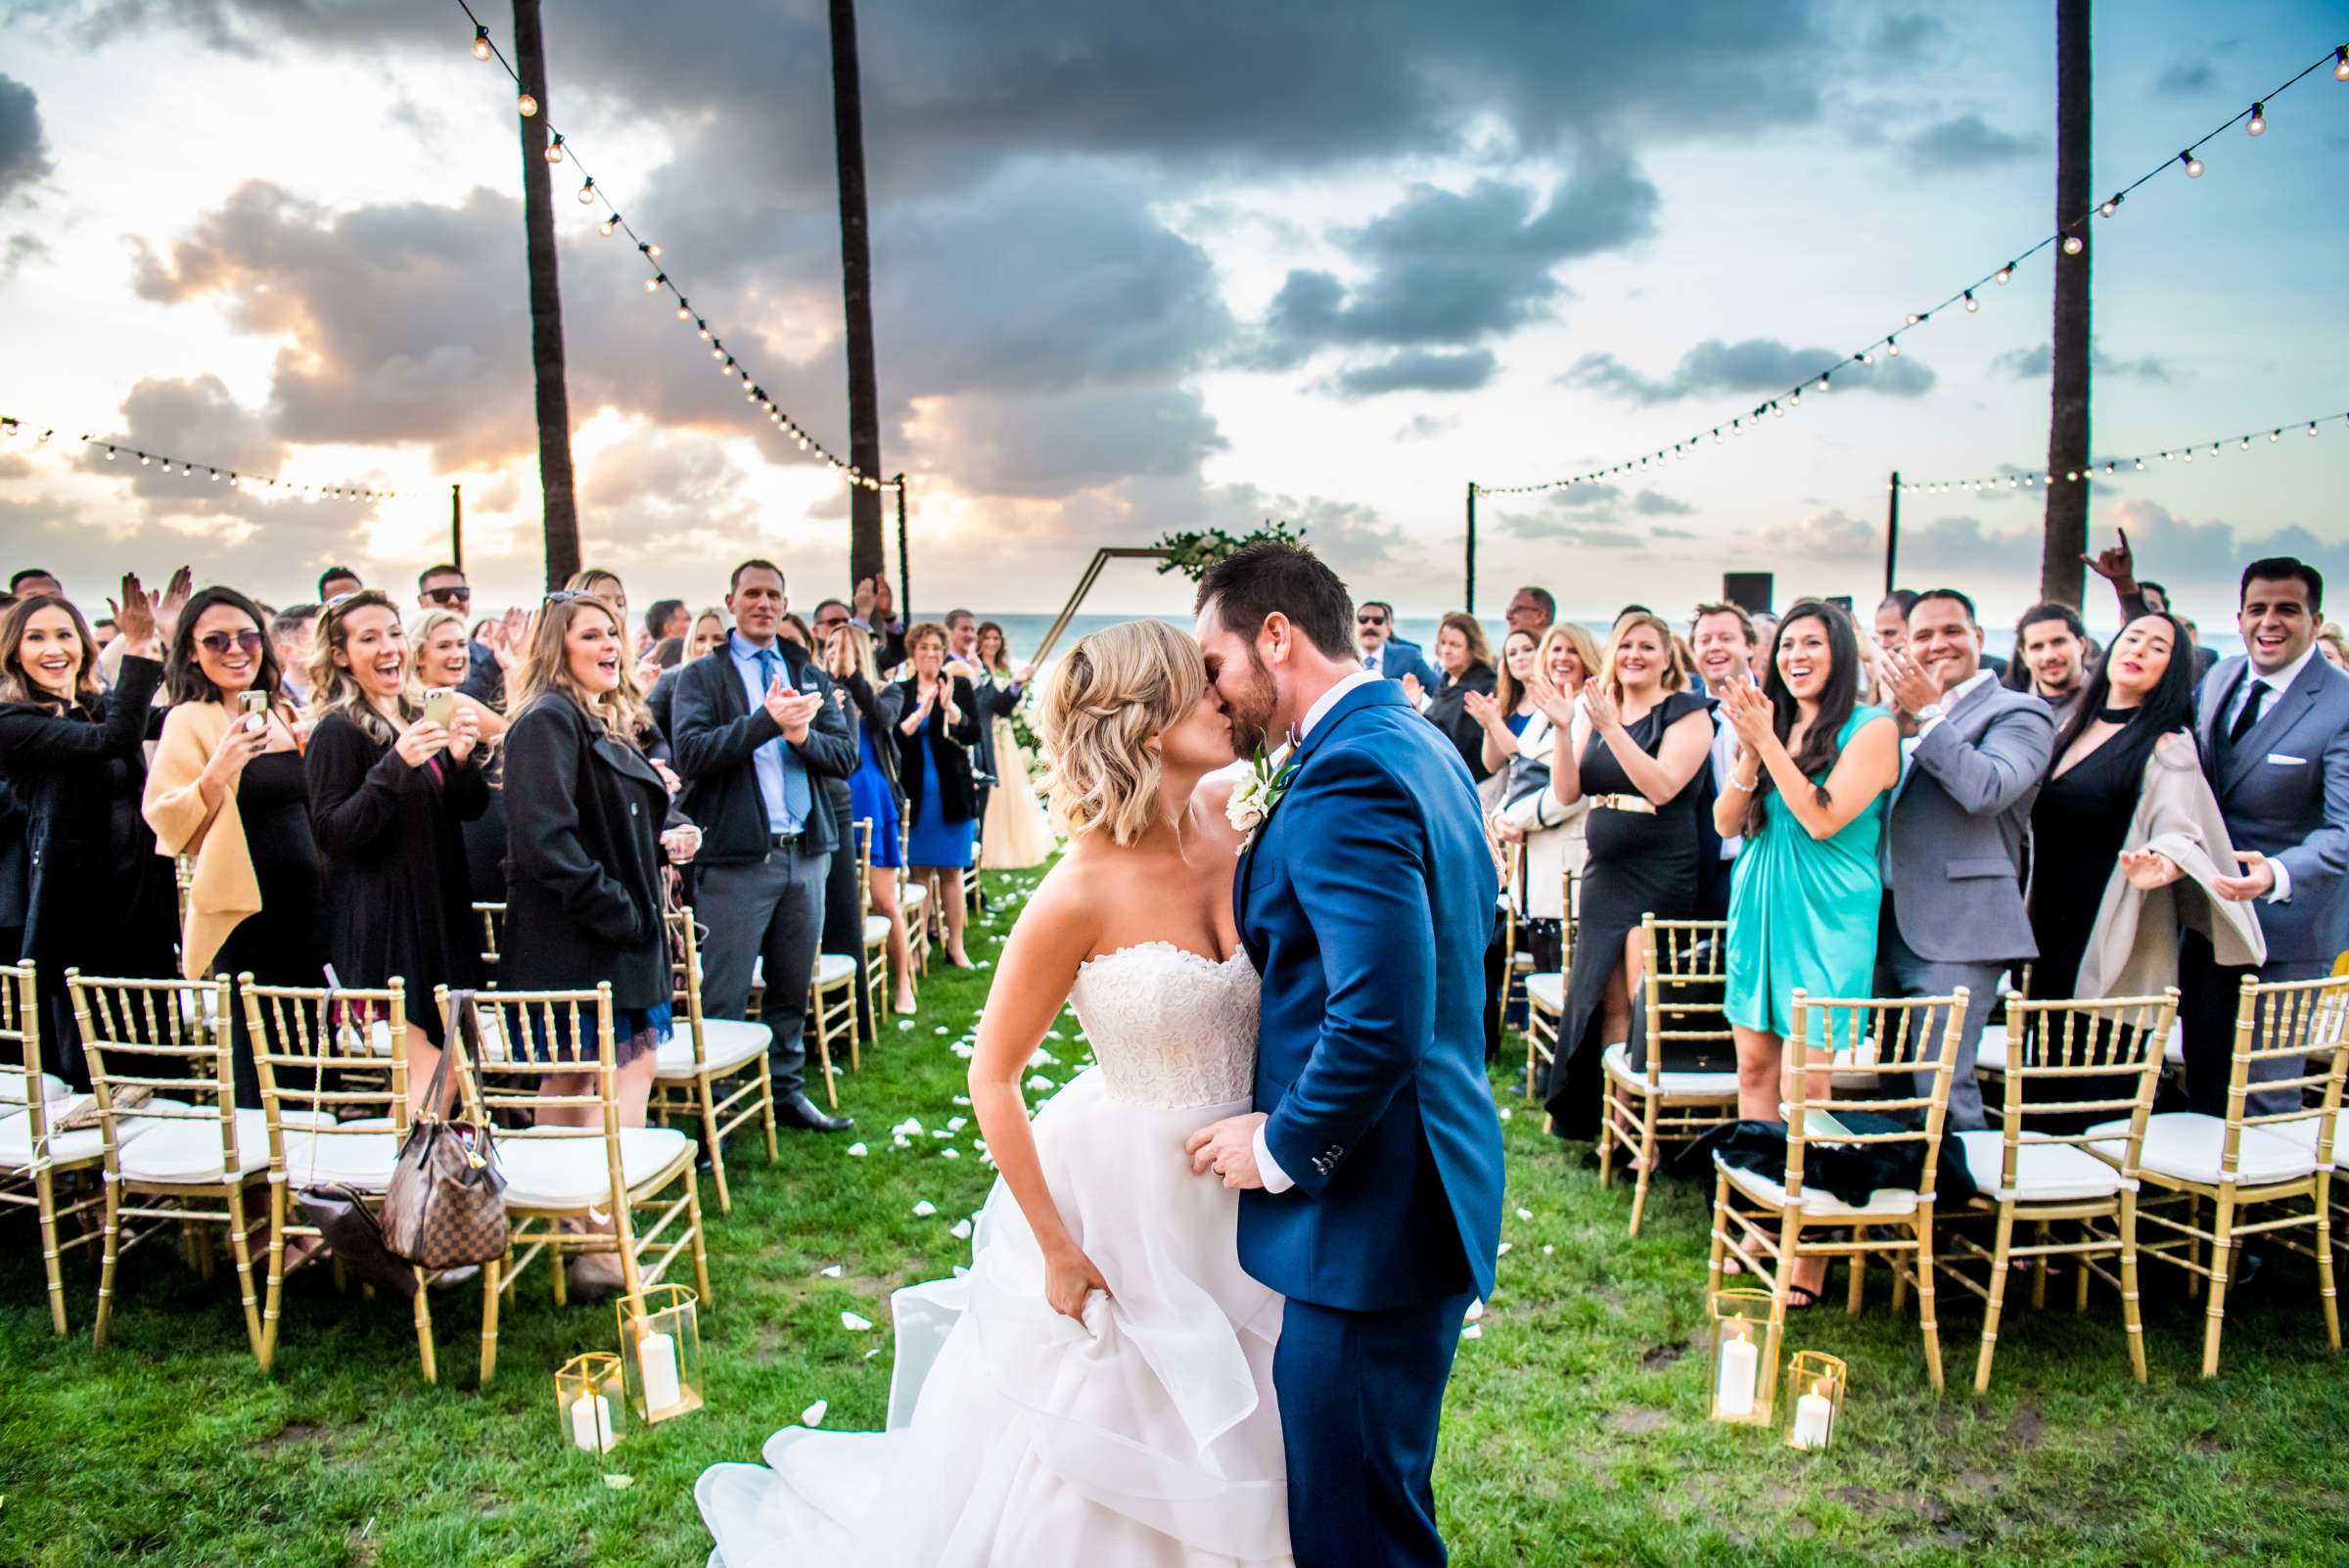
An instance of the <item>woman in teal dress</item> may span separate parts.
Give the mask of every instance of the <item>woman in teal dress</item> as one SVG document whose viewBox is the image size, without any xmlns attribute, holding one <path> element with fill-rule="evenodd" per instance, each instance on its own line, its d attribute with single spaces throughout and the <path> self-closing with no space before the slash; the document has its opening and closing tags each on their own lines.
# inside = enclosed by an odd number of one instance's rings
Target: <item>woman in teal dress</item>
<svg viewBox="0 0 2349 1568">
<path fill-rule="evenodd" d="M 1871 989 L 1882 889 L 1877 853 L 1883 796 L 1898 780 L 1901 763 L 1897 726 L 1884 710 L 1856 705 L 1859 676 L 1858 639 L 1844 611 L 1810 599 L 1795 605 L 1781 622 L 1765 687 L 1733 685 L 1722 695 L 1722 711 L 1739 740 L 1727 784 L 1715 803 L 1715 825 L 1723 836 L 1744 835 L 1731 879 L 1727 1004 L 1738 1060 L 1740 1118 L 1779 1121 L 1782 1041 L 1794 1028 L 1790 996 L 1798 988 L 1815 996 L 1864 997 Z M 1824 1278 L 1823 1259 L 1797 1268 L 1794 1306 L 1810 1306 Z"/>
</svg>

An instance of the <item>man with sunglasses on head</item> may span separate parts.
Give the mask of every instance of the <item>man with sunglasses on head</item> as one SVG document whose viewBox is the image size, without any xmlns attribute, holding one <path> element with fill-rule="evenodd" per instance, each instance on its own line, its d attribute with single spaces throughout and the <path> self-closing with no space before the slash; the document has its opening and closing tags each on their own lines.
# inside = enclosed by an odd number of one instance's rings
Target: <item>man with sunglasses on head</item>
<svg viewBox="0 0 2349 1568">
<path fill-rule="evenodd" d="M 1395 614 L 1392 605 L 1378 601 L 1365 601 L 1357 608 L 1356 617 L 1357 643 L 1365 669 L 1398 681 L 1407 676 L 1415 676 L 1422 690 L 1434 692 L 1443 684 L 1440 676 L 1426 664 L 1419 646 L 1395 635 Z"/>
</svg>

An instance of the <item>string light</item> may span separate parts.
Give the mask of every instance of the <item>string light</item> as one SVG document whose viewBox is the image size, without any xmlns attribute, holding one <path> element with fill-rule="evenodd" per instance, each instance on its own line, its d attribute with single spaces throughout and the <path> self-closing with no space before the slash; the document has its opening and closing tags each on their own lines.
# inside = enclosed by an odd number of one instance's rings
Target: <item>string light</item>
<svg viewBox="0 0 2349 1568">
<path fill-rule="evenodd" d="M 2335 65 L 2332 72 L 2336 80 L 2349 83 L 2349 43 L 2337 47 L 2335 53 Z"/>
<path fill-rule="evenodd" d="M 2237 436 L 2193 442 L 2142 455 L 2109 458 L 2091 463 L 2086 470 L 2065 472 L 2064 481 L 2076 484 L 2092 478 L 2099 466 L 2104 476 L 2114 476 L 2120 464 L 2129 464 L 2135 472 L 2144 472 L 2148 459 L 2194 461 L 2196 447 L 2207 445 L 2206 458 L 2220 456 L 2228 440 L 2234 440 L 2240 450 L 2252 450 L 2255 438 L 2264 433 L 2254 431 Z M 2030 487 L 2034 475 L 2008 473 L 1967 479 L 1902 481 L 1897 487 L 1901 493 L 1992 489 L 2003 484 L 2014 488 L 2018 477 L 2023 487 Z M 2265 433 L 2268 444 L 2280 443 L 2282 424 Z M 2319 434 L 2320 419 L 2306 422 L 2306 434 L 2313 438 Z M 2041 477 L 2041 482 L 2051 484 L 2056 481 L 2051 472 Z M 2337 416 L 2349 425 L 2349 414 L 2342 415 Z"/>
<path fill-rule="evenodd" d="M 2017 269 L 2039 252 L 2054 246 L 2063 255 L 2080 256 L 2087 247 L 2082 229 L 2096 212 L 2110 217 L 2131 194 L 2181 162 L 2190 178 L 2203 172 L 2195 150 L 2247 116 L 2241 112 L 2188 144 L 2176 159 L 2167 159 L 2092 208 L 2084 211 L 1987 275 L 1959 289 L 1928 310 L 1908 312 L 1906 323 L 1861 350 L 1805 377 L 1796 385 L 1808 385 L 1846 365 L 1867 365 L 1871 349 L 1880 346 L 1887 359 L 1901 356 L 1900 333 L 1929 321 L 1933 314 L 1962 301 L 1970 315 L 1979 312 L 1979 301 L 1974 292 L 1986 283 L 2008 285 Z M 1635 465 L 1620 463 L 1551 480 L 1505 486 L 1476 484 L 1479 493 L 1509 494 L 1543 491 L 1625 472 Z M 2265 132 L 2265 106 L 2320 69 L 2340 63 L 2341 50 L 2327 51 L 2250 107 L 2247 128 L 2255 135 Z M 1752 417 L 1782 416 L 1786 409 L 1773 400 L 1756 406 Z M 1785 406 L 1792 406 L 1795 398 L 1785 394 Z"/>
<path fill-rule="evenodd" d="M 518 112 L 523 118 L 534 117 L 538 111 L 538 104 L 534 97 L 525 91 L 519 95 L 517 102 Z"/>
<path fill-rule="evenodd" d="M 326 493 L 326 486 L 301 485 L 280 479 L 266 479 L 238 469 L 139 449 L 120 442 L 112 442 L 86 432 L 73 439 L 79 449 L 103 448 L 105 462 L 115 462 L 124 452 L 136 457 L 142 467 L 160 466 L 160 473 L 194 479 L 199 469 L 205 470 L 207 483 L 226 482 L 232 489 L 255 485 L 297 493 Z M 22 435 L 32 435 L 34 446 L 48 444 L 56 434 L 56 427 L 44 427 L 38 431 L 18 416 L 0 415 L 0 439 L 13 439 Z M 339 498 L 377 500 L 397 498 L 397 490 L 345 484 L 331 492 Z"/>
<path fill-rule="evenodd" d="M 695 316 L 681 289 L 659 264 L 664 253 L 663 245 L 640 236 L 616 203 L 597 226 L 603 236 L 625 232 L 651 270 L 643 285 L 649 297 L 666 290 L 674 297 L 676 320 L 694 326 L 698 339 L 710 343 L 712 355 L 726 375 L 738 375 L 747 390 L 746 400 L 770 413 L 773 422 L 797 438 L 798 449 L 810 452 L 845 477 L 852 473 L 848 461 L 824 447 L 773 405 L 748 370 L 741 367 L 704 317 Z M 578 200 L 586 206 L 597 196 L 611 199 L 586 167 L 576 147 L 550 125 L 550 141 L 544 153 L 550 164 L 567 159 L 579 166 L 583 179 Z M 503 68 L 519 91 L 522 84 L 518 70 L 496 45 L 467 0 L 457 2 L 473 27 L 477 58 L 493 59 Z M 867 480 L 860 476 L 850 481 L 874 490 L 897 489 L 897 481 Z M 536 115 L 538 106 L 527 92 L 518 101 L 525 117 Z"/>
</svg>

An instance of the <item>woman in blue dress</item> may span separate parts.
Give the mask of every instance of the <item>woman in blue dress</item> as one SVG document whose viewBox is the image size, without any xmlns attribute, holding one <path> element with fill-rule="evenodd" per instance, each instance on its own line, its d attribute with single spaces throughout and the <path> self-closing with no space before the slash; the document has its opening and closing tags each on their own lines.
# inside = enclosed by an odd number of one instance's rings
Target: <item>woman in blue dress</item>
<svg viewBox="0 0 2349 1568">
<path fill-rule="evenodd" d="M 1765 687 L 1732 683 L 1722 693 L 1722 712 L 1739 740 L 1727 785 L 1715 804 L 1715 828 L 1724 836 L 1744 835 L 1731 885 L 1727 1004 L 1738 1060 L 1740 1118 L 1778 1122 L 1782 1043 L 1795 1027 L 1790 998 L 1796 988 L 1820 997 L 1864 997 L 1870 994 L 1882 890 L 1877 852 L 1883 798 L 1900 777 L 1899 733 L 1888 713 L 1856 704 L 1860 670 L 1857 638 L 1846 613 L 1814 599 L 1796 604 L 1781 622 Z M 1812 1305 L 1824 1278 L 1824 1259 L 1799 1265 L 1793 1284 L 1796 1306 Z"/>
<path fill-rule="evenodd" d="M 869 822 L 871 853 L 869 889 L 872 909 L 890 922 L 889 956 L 896 982 L 895 1011 L 903 1016 L 915 1012 L 909 937 L 898 896 L 898 869 L 903 865 L 897 729 L 904 695 L 899 685 L 883 683 L 877 668 L 870 634 L 852 623 L 833 631 L 829 652 L 831 672 L 858 710 L 860 764 L 849 780 L 852 819 Z"/>
<path fill-rule="evenodd" d="M 943 673 L 947 642 L 944 625 L 925 621 L 906 631 L 906 647 L 911 672 L 891 689 L 899 694 L 901 717 L 898 720 L 898 773 L 911 824 L 906 858 L 915 874 L 932 886 L 931 908 L 944 911 L 945 956 L 958 968 L 974 967 L 964 948 L 965 904 L 962 874 L 972 866 L 978 827 L 977 794 L 968 751 L 981 736 L 976 695 L 967 678 Z"/>
</svg>

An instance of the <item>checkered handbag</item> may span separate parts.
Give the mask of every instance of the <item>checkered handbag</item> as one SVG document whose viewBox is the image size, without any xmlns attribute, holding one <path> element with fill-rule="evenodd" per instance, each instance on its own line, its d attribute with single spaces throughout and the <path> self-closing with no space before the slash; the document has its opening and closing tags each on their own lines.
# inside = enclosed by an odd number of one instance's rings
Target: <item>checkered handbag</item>
<svg viewBox="0 0 2349 1568">
<path fill-rule="evenodd" d="M 447 1121 L 429 1109 L 415 1120 L 397 1158 L 383 1204 L 382 1224 L 387 1248 L 397 1257 L 426 1269 L 484 1264 L 504 1257 L 510 1239 L 503 1193 L 506 1185 L 488 1126 Z M 471 991 L 449 993 L 450 1035 L 461 1033 L 465 1049 L 479 1053 L 482 1045 L 479 1017 Z M 444 1051 L 430 1083 L 424 1102 L 427 1107 L 439 1106 L 455 1051 Z"/>
</svg>

